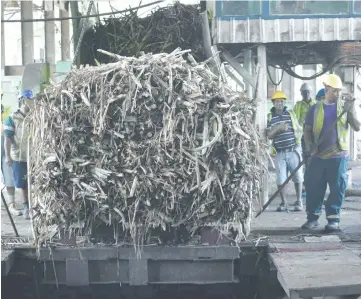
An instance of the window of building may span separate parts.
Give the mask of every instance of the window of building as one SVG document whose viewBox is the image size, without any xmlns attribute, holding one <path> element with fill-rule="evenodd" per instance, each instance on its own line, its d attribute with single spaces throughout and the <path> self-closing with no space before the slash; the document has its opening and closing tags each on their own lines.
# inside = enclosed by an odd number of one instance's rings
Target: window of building
<svg viewBox="0 0 361 299">
<path fill-rule="evenodd" d="M 261 13 L 261 1 L 257 0 L 253 1 L 241 1 L 223 0 L 222 2 L 221 0 L 222 8 L 222 16 L 259 16 Z"/>
<path fill-rule="evenodd" d="M 283 1 L 270 0 L 270 14 L 275 15 L 296 15 L 300 14 L 321 15 L 326 15 L 349 14 L 349 1 L 291 1 L 287 0 Z"/>
<path fill-rule="evenodd" d="M 354 3 L 354 12 L 357 13 L 361 13 L 361 0 L 355 0 Z"/>
</svg>

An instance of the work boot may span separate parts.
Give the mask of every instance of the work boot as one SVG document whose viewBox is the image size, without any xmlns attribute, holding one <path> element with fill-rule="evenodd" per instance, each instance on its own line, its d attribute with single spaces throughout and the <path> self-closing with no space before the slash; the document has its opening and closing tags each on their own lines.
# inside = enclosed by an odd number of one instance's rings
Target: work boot
<svg viewBox="0 0 361 299">
<path fill-rule="evenodd" d="M 29 220 L 30 218 L 28 204 L 24 204 L 23 212 L 23 216 L 25 220 Z"/>
<path fill-rule="evenodd" d="M 303 209 L 303 205 L 302 201 L 296 201 L 294 208 L 294 211 L 302 211 Z"/>
<path fill-rule="evenodd" d="M 301 227 L 302 229 L 306 229 L 311 230 L 317 228 L 320 224 L 318 220 L 315 220 L 311 221 L 307 220 Z"/>
<path fill-rule="evenodd" d="M 287 207 L 286 203 L 284 202 L 283 202 L 277 207 L 277 211 L 279 212 L 283 212 L 288 210 Z"/>
<path fill-rule="evenodd" d="M 329 221 L 327 225 L 325 227 L 325 231 L 329 233 L 335 232 L 339 232 L 341 230 L 338 222 L 333 221 Z"/>
<path fill-rule="evenodd" d="M 16 209 L 15 203 L 10 203 L 9 206 L 9 210 L 11 214 L 11 215 L 16 216 L 21 216 L 22 214 L 22 212 L 21 211 Z"/>
<path fill-rule="evenodd" d="M 292 205 L 294 207 L 298 206 L 300 201 L 296 200 Z M 302 207 L 304 207 L 302 206 L 306 204 L 306 201 L 303 197 L 301 201 Z"/>
</svg>

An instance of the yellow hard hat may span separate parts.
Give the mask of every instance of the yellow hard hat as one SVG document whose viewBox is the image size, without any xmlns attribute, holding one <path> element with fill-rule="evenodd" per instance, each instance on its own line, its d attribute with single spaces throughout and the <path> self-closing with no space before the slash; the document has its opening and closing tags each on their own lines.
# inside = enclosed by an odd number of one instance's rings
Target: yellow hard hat
<svg viewBox="0 0 361 299">
<path fill-rule="evenodd" d="M 340 77 L 334 74 L 329 74 L 324 78 L 323 83 L 325 86 L 329 86 L 336 89 L 342 89 L 343 87 L 342 82 Z"/>
<path fill-rule="evenodd" d="M 287 99 L 287 98 L 286 94 L 282 91 L 275 91 L 272 96 L 271 99 L 272 101 L 276 99 Z"/>
</svg>

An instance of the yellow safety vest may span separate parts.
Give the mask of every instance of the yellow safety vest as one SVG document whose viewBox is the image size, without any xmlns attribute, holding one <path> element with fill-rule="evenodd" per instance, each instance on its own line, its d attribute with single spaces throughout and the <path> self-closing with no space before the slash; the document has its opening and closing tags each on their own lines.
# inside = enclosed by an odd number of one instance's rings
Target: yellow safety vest
<svg viewBox="0 0 361 299">
<path fill-rule="evenodd" d="M 300 145 L 303 133 L 303 129 L 301 125 L 300 125 L 296 115 L 294 111 L 290 110 L 286 110 L 289 112 L 291 119 L 295 137 L 296 145 Z M 275 155 L 276 154 L 276 150 L 273 146 L 271 140 L 271 146 L 270 153 L 271 155 Z M 271 121 L 272 117 L 272 113 L 269 113 L 268 116 L 268 121 Z"/>
<path fill-rule="evenodd" d="M 345 151 L 349 151 L 349 126 L 347 120 L 347 114 L 345 113 L 337 123 L 338 143 L 341 150 Z M 324 113 L 323 102 L 318 102 L 315 108 L 314 117 L 313 132 L 314 142 L 317 143 L 319 139 L 321 131 L 323 127 L 324 119 Z M 337 105 L 337 118 L 342 114 L 343 108 L 344 103 L 338 100 Z"/>
<path fill-rule="evenodd" d="M 306 102 L 302 100 L 297 102 L 293 109 L 293 110 L 295 113 L 300 124 L 301 125 L 303 126 L 304 124 L 307 113 L 310 107 L 316 104 L 316 100 L 312 99 L 311 99 L 309 103 L 306 103 Z"/>
<path fill-rule="evenodd" d="M 1 114 L 1 136 L 5 135 L 4 134 L 4 128 L 3 123 L 6 118 L 11 114 L 10 107 L 4 107 L 4 113 Z"/>
</svg>

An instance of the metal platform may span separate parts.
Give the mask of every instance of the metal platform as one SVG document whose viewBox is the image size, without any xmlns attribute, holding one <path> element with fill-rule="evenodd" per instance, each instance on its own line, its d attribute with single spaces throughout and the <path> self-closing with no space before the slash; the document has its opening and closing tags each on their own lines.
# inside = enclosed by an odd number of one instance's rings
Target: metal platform
<svg viewBox="0 0 361 299">
<path fill-rule="evenodd" d="M 277 276 L 279 281 L 289 298 L 308 298 L 313 297 L 336 296 L 361 295 L 361 258 L 351 250 L 346 248 L 340 243 L 335 243 L 321 242 L 323 243 L 270 244 L 275 252 L 270 254 L 270 259 L 277 271 Z"/>
<path fill-rule="evenodd" d="M 41 249 L 38 255 L 34 250 L 16 248 L 17 263 L 13 268 L 21 267 L 29 261 L 38 262 L 38 272 L 42 277 L 42 283 L 51 284 L 63 284 L 69 286 L 87 286 L 91 284 L 105 284 L 118 283 L 136 286 L 152 284 L 203 284 L 232 283 L 236 281 L 234 274 L 234 261 L 239 258 L 239 248 L 230 246 L 203 246 L 169 247 L 155 246 L 143 247 L 140 257 L 136 253 L 134 247 L 98 247 L 85 248 L 67 248 Z"/>
<path fill-rule="evenodd" d="M 2 262 L 1 269 L 1 275 L 3 276 L 7 276 L 11 270 L 14 264 L 15 258 L 15 254 L 14 250 L 2 250 L 1 253 Z"/>
</svg>

